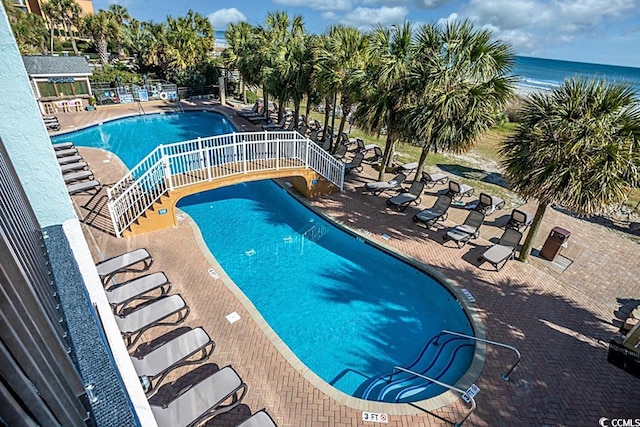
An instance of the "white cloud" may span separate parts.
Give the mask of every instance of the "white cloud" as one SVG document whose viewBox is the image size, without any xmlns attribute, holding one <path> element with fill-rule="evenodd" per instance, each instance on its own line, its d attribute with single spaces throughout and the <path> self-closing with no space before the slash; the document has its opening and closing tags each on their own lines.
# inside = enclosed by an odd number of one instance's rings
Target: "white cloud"
<svg viewBox="0 0 640 427">
<path fill-rule="evenodd" d="M 459 14 L 492 31 L 495 36 L 512 44 L 518 53 L 533 54 L 539 51 L 541 46 L 567 43 L 578 37 L 590 32 L 596 32 L 602 25 L 606 25 L 636 11 L 637 0 L 471 0 Z"/>
<path fill-rule="evenodd" d="M 406 18 L 408 14 L 408 9 L 405 7 L 397 6 L 395 7 L 367 8 L 359 7 L 342 16 L 340 20 L 344 24 L 364 29 L 370 28 L 378 24 L 386 26 L 403 22 Z"/>
<path fill-rule="evenodd" d="M 280 4 L 288 6 L 303 6 L 322 11 L 329 11 L 348 10 L 352 8 L 352 0 L 273 0 L 275 4 Z"/>
<path fill-rule="evenodd" d="M 414 2 L 417 6 L 421 8 L 432 9 L 442 6 L 453 1 L 454 0 L 414 0 Z"/>
<path fill-rule="evenodd" d="M 213 26 L 216 30 L 220 29 L 224 29 L 230 24 L 239 22 L 246 21 L 245 15 L 235 8 L 226 8 L 215 11 L 207 16 Z"/>
</svg>

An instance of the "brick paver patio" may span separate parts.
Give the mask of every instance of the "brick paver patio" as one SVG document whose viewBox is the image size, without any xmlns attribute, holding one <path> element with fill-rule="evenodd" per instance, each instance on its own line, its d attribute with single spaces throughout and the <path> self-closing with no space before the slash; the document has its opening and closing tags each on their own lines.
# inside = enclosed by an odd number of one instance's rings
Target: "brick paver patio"
<svg viewBox="0 0 640 427">
<path fill-rule="evenodd" d="M 480 313 L 490 339 L 515 345 L 522 354 L 522 361 L 506 383 L 499 376 L 514 360 L 512 352 L 489 347 L 483 373 L 475 383 L 482 389 L 476 399 L 479 407 L 466 424 L 479 426 L 546 425 L 597 426 L 600 418 L 640 418 L 640 380 L 606 362 L 608 341 L 615 335 L 626 312 L 640 302 L 638 245 L 608 228 L 549 209 L 535 245 L 539 249 L 551 228 L 558 225 L 573 232 L 563 255 L 573 263 L 563 273 L 547 262 L 532 256 L 527 264 L 511 261 L 498 273 L 487 264 L 478 267 L 477 256 L 499 236 L 512 206 L 488 216 L 480 237 L 461 249 L 442 243 L 443 228 L 463 221 L 466 210 L 452 207 L 448 220 L 437 230 L 430 231 L 413 225 L 411 218 L 417 206 L 400 213 L 385 209 L 385 197 L 363 194 L 361 187 L 375 176 L 370 168 L 349 177 L 343 192 L 309 201 L 330 217 L 411 258 L 430 265 L 470 291 L 477 300 L 473 305 Z M 72 197 L 96 260 L 140 247 L 147 247 L 156 260 L 152 271 L 163 270 L 174 284 L 173 293 L 180 293 L 192 309 L 185 326 L 204 326 L 218 346 L 206 365 L 179 369 L 170 375 L 153 399 L 160 402 L 182 383 L 199 378 L 222 366 L 232 365 L 250 387 L 243 405 L 210 421 L 207 426 L 233 426 L 261 408 L 266 408 L 279 426 L 355 426 L 376 424 L 362 421 L 362 411 L 322 392 L 308 378 L 308 373 L 273 344 L 273 332 L 265 326 L 247 299 L 235 292 L 224 274 L 214 280 L 207 269 L 222 270 L 202 244 L 198 232 L 189 220 L 180 221 L 177 228 L 116 240 L 105 207 L 106 197 L 103 190 L 97 197 L 79 196 Z M 461 418 L 468 407 L 460 400 L 429 413 L 405 404 L 402 411 L 413 415 L 390 415 L 389 426 L 420 426 L 447 425 Z M 124 115 L 138 114 L 137 107 L 120 106 L 84 113 L 58 115 L 64 131 Z M 100 150 L 81 148 L 81 153 L 104 185 L 113 183 L 123 175 L 123 166 Z M 443 185 L 428 190 L 420 208 L 430 206 Z M 146 333 L 141 342 L 146 342 L 172 329 L 166 326 Z M 145 104 L 145 111 L 172 110 L 171 106 Z M 225 316 L 236 310 L 242 320 L 230 325 Z M 523 207 L 533 213 L 536 204 Z"/>
</svg>

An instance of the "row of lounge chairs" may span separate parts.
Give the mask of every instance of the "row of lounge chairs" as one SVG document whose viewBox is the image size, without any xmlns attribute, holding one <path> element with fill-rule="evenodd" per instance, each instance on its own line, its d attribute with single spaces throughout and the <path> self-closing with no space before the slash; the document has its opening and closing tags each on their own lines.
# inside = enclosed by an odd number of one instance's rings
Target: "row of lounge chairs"
<svg viewBox="0 0 640 427">
<path fill-rule="evenodd" d="M 448 184 L 448 189 L 445 194 L 440 194 L 432 206 L 415 213 L 412 218 L 413 222 L 430 229 L 439 221 L 445 221 L 448 215 L 448 211 L 454 200 L 474 194 L 474 188 L 450 180 L 448 176 L 437 173 L 431 174 L 424 171 L 420 180 L 414 180 L 408 190 L 401 187 L 407 176 L 401 172 L 387 182 L 372 182 L 365 184 L 364 189 L 374 195 L 378 195 L 386 191 L 397 191 L 398 193 L 386 200 L 387 206 L 395 208 L 400 211 L 404 211 L 411 203 L 420 204 L 420 198 L 425 186 L 431 188 L 438 184 Z M 504 231 L 498 242 L 484 252 L 478 259 L 479 263 L 488 262 L 499 271 L 509 260 L 514 258 L 516 249 L 522 238 L 522 229 L 527 227 L 533 222 L 533 215 L 515 208 L 511 214 Z M 473 207 L 464 222 L 449 229 L 443 236 L 444 242 L 451 241 L 455 242 L 457 247 L 461 248 L 471 239 L 478 238 L 480 227 L 484 222 L 485 216 L 505 207 L 505 201 L 497 197 L 484 193 L 480 193 L 477 203 L 469 205 Z"/>
<path fill-rule="evenodd" d="M 53 144 L 54 151 L 69 195 L 82 194 L 96 194 L 102 187 L 99 181 L 95 179 L 93 172 L 88 169 L 88 165 L 80 155 L 72 142 L 63 142 L 61 143 Z"/>
<path fill-rule="evenodd" d="M 124 273 L 146 273 L 153 264 L 153 257 L 146 249 L 142 248 L 96 263 L 96 269 L 103 283 L 108 300 L 113 310 L 116 322 L 129 350 L 139 340 L 143 333 L 156 326 L 165 325 L 174 326 L 183 322 L 189 314 L 189 308 L 180 294 L 168 295 L 172 285 L 164 272 L 148 273 L 119 284 L 112 283 L 117 275 Z M 161 405 L 150 403 L 151 409 L 159 426 L 190 426 L 199 424 L 222 413 L 230 411 L 241 403 L 249 388 L 231 366 L 226 366 L 211 375 L 176 392 L 168 403 Z M 216 344 L 202 327 L 198 327 L 155 345 L 139 356 L 141 345 L 130 358 L 145 392 L 149 396 L 155 392 L 166 376 L 177 368 L 204 362 L 213 354 Z M 273 420 L 263 409 L 241 423 L 241 427 L 276 427 Z M 142 301 L 135 307 L 129 307 L 135 301 Z"/>
</svg>

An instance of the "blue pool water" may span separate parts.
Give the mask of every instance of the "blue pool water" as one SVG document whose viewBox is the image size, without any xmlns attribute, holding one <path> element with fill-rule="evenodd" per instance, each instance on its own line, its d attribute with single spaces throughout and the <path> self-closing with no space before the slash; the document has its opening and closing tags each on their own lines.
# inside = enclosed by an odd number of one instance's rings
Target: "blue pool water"
<svg viewBox="0 0 640 427">
<path fill-rule="evenodd" d="M 51 138 L 53 143 L 68 141 L 73 141 L 75 145 L 105 149 L 117 154 L 127 167 L 131 168 L 135 165 L 160 144 L 166 144 L 189 140 L 199 137 L 204 137 L 229 133 L 235 131 L 231 123 L 221 114 L 209 112 L 191 112 L 176 114 L 157 114 L 132 117 L 108 122 L 69 134 L 62 135 Z"/>
<path fill-rule="evenodd" d="M 374 396 L 367 390 L 378 376 L 387 374 L 397 365 L 408 366 L 415 360 L 428 342 L 443 329 L 472 334 L 472 329 L 466 316 L 454 297 L 441 285 L 423 273 L 340 230 L 306 208 L 271 181 L 261 181 L 223 188 L 187 197 L 177 205 L 192 217 L 199 226 L 206 244 L 228 274 L 253 303 L 271 327 L 304 364 L 327 382 L 345 393 L 374 400 L 409 401 L 431 397 L 444 391 L 434 385 L 409 397 L 385 392 Z M 446 346 L 429 346 L 420 361 L 413 368 L 422 372 L 429 367 L 427 375 L 453 385 L 468 368 L 473 355 L 473 346 L 465 339 Z M 439 350 L 442 354 L 432 363 Z M 402 386 L 415 386 L 414 382 Z"/>
<path fill-rule="evenodd" d="M 443 329 L 472 334 L 472 328 L 461 307 L 449 291 L 423 273 L 340 230 L 312 212 L 271 181 L 262 181 L 223 188 L 187 197 L 181 200 L 178 206 L 192 217 L 200 229 L 207 246 L 228 274 L 252 302 L 270 326 L 303 363 L 324 380 L 345 393 L 367 399 L 391 402 L 420 400 L 442 393 L 442 388 L 401 374 L 390 384 L 379 378 L 400 365 L 453 385 L 466 371 L 472 361 L 474 346 L 467 340 L 444 336 L 436 347 L 433 343 L 436 334 Z M 170 114 L 124 119 L 53 138 L 53 142 L 72 141 L 78 145 L 107 149 L 120 157 L 129 168 L 135 165 L 158 145 L 234 131 L 233 127 L 221 114 L 203 113 Z"/>
</svg>

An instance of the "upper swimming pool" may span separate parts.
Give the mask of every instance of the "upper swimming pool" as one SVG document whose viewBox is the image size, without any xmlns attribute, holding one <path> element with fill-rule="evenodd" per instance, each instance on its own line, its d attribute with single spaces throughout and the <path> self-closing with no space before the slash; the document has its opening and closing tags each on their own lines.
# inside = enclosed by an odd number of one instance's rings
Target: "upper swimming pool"
<svg viewBox="0 0 640 427">
<path fill-rule="evenodd" d="M 405 402 L 423 400 L 442 393 L 445 389 L 415 377 L 399 374 L 389 384 L 384 377 L 397 365 L 453 385 L 467 372 L 473 358 L 474 345 L 468 340 L 445 335 L 436 347 L 432 341 L 442 329 L 473 335 L 473 328 L 460 304 L 449 290 L 423 272 L 357 238 L 312 212 L 271 181 L 260 181 L 223 188 L 182 198 L 178 206 L 195 221 L 210 251 L 234 282 L 251 301 L 269 325 L 305 366 L 325 381 L 344 393 L 364 399 L 388 402 Z M 157 145 L 233 131 L 231 124 L 221 115 L 209 113 L 191 113 L 138 117 L 110 122 L 78 132 L 53 138 L 54 142 L 70 140 L 77 144 L 111 150 L 131 168 Z"/>
<path fill-rule="evenodd" d="M 100 125 L 94 126 L 69 134 L 64 134 L 51 138 L 53 143 L 71 140 L 77 145 L 105 149 L 118 155 L 128 168 L 132 168 L 156 147 L 161 144 L 168 144 L 197 138 L 235 132 L 234 128 L 224 115 L 208 112 L 189 112 L 185 113 L 156 114 L 132 117 L 110 121 Z"/>
</svg>

